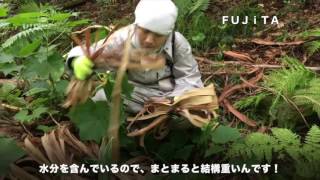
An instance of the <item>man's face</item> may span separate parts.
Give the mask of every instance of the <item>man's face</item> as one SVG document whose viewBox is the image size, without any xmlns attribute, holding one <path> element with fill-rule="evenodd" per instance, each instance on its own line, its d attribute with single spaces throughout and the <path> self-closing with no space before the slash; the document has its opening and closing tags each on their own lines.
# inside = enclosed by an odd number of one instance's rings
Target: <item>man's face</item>
<svg viewBox="0 0 320 180">
<path fill-rule="evenodd" d="M 168 36 L 164 35 L 161 35 L 150 31 L 146 29 L 142 28 L 138 26 L 136 26 L 136 31 L 140 44 L 141 48 L 143 48 L 149 51 L 156 51 L 160 49 L 164 44 L 166 41 Z"/>
</svg>

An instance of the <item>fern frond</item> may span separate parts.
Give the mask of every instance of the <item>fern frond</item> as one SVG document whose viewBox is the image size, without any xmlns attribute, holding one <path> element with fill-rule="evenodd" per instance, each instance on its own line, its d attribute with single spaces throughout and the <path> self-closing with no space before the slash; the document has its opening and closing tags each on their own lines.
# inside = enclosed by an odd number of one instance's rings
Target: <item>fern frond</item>
<svg viewBox="0 0 320 180">
<path fill-rule="evenodd" d="M 41 10 L 41 9 L 35 1 L 30 1 L 27 3 L 22 3 L 19 7 L 19 13 L 34 12 L 40 12 Z"/>
<path fill-rule="evenodd" d="M 4 49 L 9 47 L 19 40 L 19 39 L 26 38 L 37 33 L 44 33 L 44 31 L 49 30 L 51 31 L 48 33 L 53 33 L 60 32 L 64 30 L 59 24 L 39 24 L 38 26 L 24 30 L 14 35 L 9 38 L 2 44 L 2 48 L 4 48 Z"/>
<path fill-rule="evenodd" d="M 210 5 L 210 0 L 196 0 L 193 4 L 193 5 L 190 9 L 190 14 L 192 14 L 197 11 L 205 11 L 207 10 L 209 5 Z"/>
<path fill-rule="evenodd" d="M 313 78 L 315 79 L 311 80 L 308 87 L 304 89 L 298 90 L 296 92 L 294 97 L 293 95 L 294 102 L 298 105 L 305 108 L 310 108 L 320 116 L 320 78 Z"/>
<path fill-rule="evenodd" d="M 295 96 L 295 97 L 297 104 L 302 105 L 311 105 L 313 110 L 314 111 L 318 113 L 319 116 L 320 114 L 320 99 L 319 95 L 312 96 L 310 95 L 299 95 Z"/>
<path fill-rule="evenodd" d="M 257 94 L 253 96 L 249 96 L 242 99 L 238 101 L 234 104 L 237 109 L 241 110 L 245 109 L 249 107 L 257 107 L 263 99 L 267 98 L 270 94 L 265 92 L 264 92 Z"/>
<path fill-rule="evenodd" d="M 288 153 L 291 157 L 295 159 L 299 157 L 299 150 L 301 145 L 300 138 L 297 134 L 293 133 L 291 130 L 282 128 L 272 128 L 272 132 L 273 136 L 277 139 L 279 145 L 275 146 L 275 151 L 279 152 L 284 151 Z"/>
<path fill-rule="evenodd" d="M 244 159 L 253 159 L 257 160 L 261 162 L 264 160 L 267 160 L 267 162 L 271 162 L 272 156 L 272 150 L 274 145 L 275 147 L 276 139 L 271 136 L 266 134 L 258 133 L 252 133 L 246 137 L 244 144 L 240 143 L 236 143 L 231 146 L 227 154 L 228 157 L 244 157 Z"/>
<path fill-rule="evenodd" d="M 254 162 L 258 162 L 265 159 L 270 163 L 272 159 L 283 160 L 288 163 L 292 163 L 292 170 L 296 172 L 302 177 L 315 178 L 319 177 L 320 166 L 320 150 L 319 152 L 320 144 L 320 130 L 318 126 L 314 125 L 308 132 L 305 138 L 303 145 L 300 141 L 300 136 L 292 132 L 291 130 L 282 128 L 272 128 L 272 135 L 265 134 L 259 133 L 252 133 L 246 136 L 244 141 L 233 142 L 235 143 L 230 146 L 226 155 L 226 156 L 229 161 L 236 158 L 238 159 L 241 158 L 246 161 L 253 160 Z"/>
<path fill-rule="evenodd" d="M 310 130 L 309 130 L 305 139 L 305 146 L 307 146 L 314 147 L 316 151 L 320 152 L 318 151 L 320 147 L 320 128 L 318 126 L 314 125 L 315 126 L 312 126 Z"/>
<path fill-rule="evenodd" d="M 192 3 L 193 4 L 192 0 L 176 0 L 174 1 L 177 7 L 178 7 L 179 13 L 179 19 L 184 19 L 187 14 L 189 13 L 190 7 L 192 7 Z"/>
<path fill-rule="evenodd" d="M 300 166 L 306 165 L 309 168 L 302 171 L 299 173 L 302 174 L 306 176 L 314 176 L 315 172 L 319 172 L 320 168 L 319 164 L 320 160 L 320 150 L 319 152 L 320 144 L 320 130 L 318 126 L 314 125 L 315 126 L 312 126 L 310 130 L 309 130 L 305 139 L 305 143 L 303 147 L 300 152 L 300 154 L 303 158 L 296 164 Z M 309 173 L 304 173 L 307 172 Z"/>
<path fill-rule="evenodd" d="M 303 32 L 302 34 L 301 32 L 301 36 L 305 37 L 320 36 L 320 28 L 316 28 L 316 29 L 311 30 Z"/>
<path fill-rule="evenodd" d="M 314 53 L 319 52 L 320 48 L 320 41 L 312 41 L 314 42 L 310 42 L 306 44 L 308 53 L 310 54 L 308 55 L 313 55 Z"/>
<path fill-rule="evenodd" d="M 296 59 L 288 57 L 284 57 L 282 59 L 283 63 L 289 68 L 284 68 L 280 70 L 275 70 L 265 77 L 264 86 L 272 90 L 275 95 L 274 99 L 272 101 L 271 105 L 269 109 L 269 113 L 273 119 L 278 119 L 280 117 L 276 117 L 277 112 L 281 111 L 285 112 L 289 112 L 293 110 L 288 100 L 290 100 L 297 90 L 302 89 L 308 86 L 310 81 L 315 77 L 315 73 L 305 68 L 305 66 Z M 280 105 L 286 109 L 279 109 Z M 286 106 L 281 105 L 283 103 L 289 104 Z M 286 121 L 288 119 L 282 119 Z M 288 113 L 291 114 L 293 113 Z"/>
<path fill-rule="evenodd" d="M 300 121 L 301 122 L 304 120 L 300 118 L 302 116 L 301 115 L 296 108 L 295 106 L 294 108 L 294 103 L 285 97 L 280 96 L 279 99 L 279 100 L 274 106 L 270 107 L 269 112 L 270 117 L 271 115 L 271 119 L 269 120 L 274 120 L 278 121 L 276 122 L 278 127 L 287 128 L 291 129 L 295 127 L 296 123 Z"/>
<path fill-rule="evenodd" d="M 38 27 L 43 25 L 44 24 L 36 23 L 34 24 L 24 24 L 21 26 L 22 30 L 28 30 L 29 29 Z"/>
<path fill-rule="evenodd" d="M 286 57 L 282 60 L 288 65 L 288 69 L 277 70 L 273 71 L 267 76 L 266 77 L 265 86 L 275 90 L 275 91 L 285 95 L 291 97 L 297 88 L 304 87 L 305 87 L 314 76 L 314 73 L 304 67 L 303 63 L 302 65 L 297 59 Z"/>
<path fill-rule="evenodd" d="M 249 155 L 251 158 L 251 154 L 247 153 L 246 151 L 248 148 L 247 147 L 244 143 L 236 142 L 233 144 L 232 144 L 230 148 L 229 148 L 227 153 L 226 156 L 228 159 L 232 159 L 240 157 L 243 157 L 245 159 Z"/>
<path fill-rule="evenodd" d="M 307 52 L 308 52 L 310 56 L 317 52 L 319 52 L 320 48 L 320 41 L 311 41 L 313 42 L 309 42 L 304 45 L 307 47 Z M 299 35 L 300 36 L 305 37 L 303 38 L 314 37 L 320 37 L 320 28 L 317 28 L 312 30 L 306 31 L 304 32 Z"/>
<path fill-rule="evenodd" d="M 0 30 L 10 27 L 10 23 L 3 21 L 0 20 Z"/>
<path fill-rule="evenodd" d="M 276 141 L 273 137 L 266 134 L 258 133 L 255 133 L 251 134 L 247 137 L 245 142 L 249 148 L 248 148 L 258 160 L 259 161 L 261 161 L 265 159 L 269 162 L 271 162 L 272 154 L 272 149 Z"/>
</svg>

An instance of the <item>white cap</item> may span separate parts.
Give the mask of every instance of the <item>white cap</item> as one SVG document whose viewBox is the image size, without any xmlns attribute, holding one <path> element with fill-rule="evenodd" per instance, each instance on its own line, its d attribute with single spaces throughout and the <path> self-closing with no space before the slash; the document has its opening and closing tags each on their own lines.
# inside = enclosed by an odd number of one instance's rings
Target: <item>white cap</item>
<svg viewBox="0 0 320 180">
<path fill-rule="evenodd" d="M 156 33 L 164 35 L 168 35 L 173 31 L 175 23 L 177 18 L 178 12 L 178 10 L 174 3 L 170 0 L 140 0 L 140 1 L 137 6 L 135 12 L 135 21 L 134 23 L 141 27 Z"/>
</svg>

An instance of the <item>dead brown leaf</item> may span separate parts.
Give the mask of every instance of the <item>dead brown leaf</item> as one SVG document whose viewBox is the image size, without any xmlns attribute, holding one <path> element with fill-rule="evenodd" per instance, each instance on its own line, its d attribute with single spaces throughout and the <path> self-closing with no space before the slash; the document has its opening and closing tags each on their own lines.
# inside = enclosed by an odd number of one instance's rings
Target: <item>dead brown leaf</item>
<svg viewBox="0 0 320 180">
<path fill-rule="evenodd" d="M 226 99 L 224 99 L 223 102 L 227 109 L 240 120 L 249 126 L 254 127 L 258 126 L 256 125 L 258 124 L 254 121 L 250 119 L 245 115 L 240 112 L 232 106 L 230 102 Z"/>
<path fill-rule="evenodd" d="M 222 53 L 226 56 L 231 57 L 235 59 L 245 61 L 254 62 L 254 61 L 250 56 L 250 55 L 246 53 L 242 53 L 233 51 L 225 51 Z"/>
<path fill-rule="evenodd" d="M 250 83 L 244 83 L 233 86 L 223 90 L 223 91 L 219 97 L 219 101 L 220 103 L 224 101 L 223 100 L 227 97 L 231 95 L 238 90 L 241 89 L 249 87 L 253 87 L 250 85 L 253 85 L 259 81 L 263 76 L 263 71 L 261 71 L 258 75 L 254 77 L 247 81 Z"/>
<path fill-rule="evenodd" d="M 261 45 L 276 46 L 274 45 L 279 46 L 288 46 L 299 45 L 304 44 L 305 41 L 301 41 L 287 42 L 275 42 L 268 40 L 261 39 L 255 38 L 250 41 L 256 44 Z"/>
</svg>

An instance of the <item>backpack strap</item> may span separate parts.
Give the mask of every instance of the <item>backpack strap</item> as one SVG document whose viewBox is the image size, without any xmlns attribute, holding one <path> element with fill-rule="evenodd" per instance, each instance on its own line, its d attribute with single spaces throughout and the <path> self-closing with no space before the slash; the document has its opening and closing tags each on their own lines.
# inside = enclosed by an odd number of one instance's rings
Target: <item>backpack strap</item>
<svg viewBox="0 0 320 180">
<path fill-rule="evenodd" d="M 172 59 L 174 59 L 175 53 L 175 31 L 173 31 L 172 38 Z"/>
<path fill-rule="evenodd" d="M 166 59 L 166 63 L 170 68 L 171 73 L 172 73 L 173 65 L 175 63 L 173 63 L 175 55 L 175 31 L 173 31 L 172 36 L 171 42 L 172 44 L 172 49 L 171 47 L 172 53 L 172 60 Z"/>
</svg>

